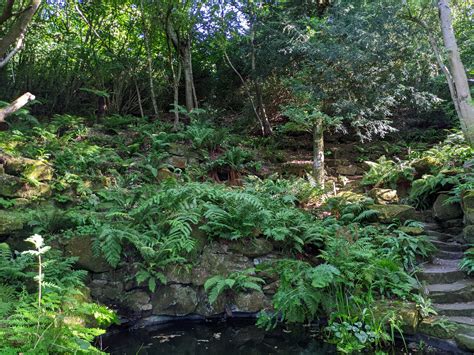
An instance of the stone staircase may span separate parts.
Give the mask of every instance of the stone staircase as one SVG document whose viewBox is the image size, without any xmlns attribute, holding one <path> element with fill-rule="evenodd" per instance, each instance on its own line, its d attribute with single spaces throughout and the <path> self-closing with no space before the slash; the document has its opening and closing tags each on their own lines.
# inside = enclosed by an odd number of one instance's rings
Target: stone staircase
<svg viewBox="0 0 474 355">
<path fill-rule="evenodd" d="M 440 320 L 443 322 L 449 322 L 455 329 L 453 334 L 456 341 L 460 347 L 474 352 L 474 278 L 469 277 L 467 274 L 459 269 L 459 264 L 463 256 L 463 252 L 469 247 L 459 242 L 456 235 L 443 232 L 437 224 L 431 224 L 427 223 L 425 226 L 425 234 L 429 236 L 433 243 L 438 249 L 434 258 L 421 266 L 421 270 L 418 274 L 418 278 L 424 285 L 424 292 L 431 300 L 438 314 L 434 320 Z"/>
</svg>

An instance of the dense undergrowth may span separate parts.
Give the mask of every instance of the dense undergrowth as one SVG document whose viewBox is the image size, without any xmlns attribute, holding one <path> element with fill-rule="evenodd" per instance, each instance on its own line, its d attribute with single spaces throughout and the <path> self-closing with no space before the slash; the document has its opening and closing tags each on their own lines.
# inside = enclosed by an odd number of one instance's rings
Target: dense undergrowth
<svg viewBox="0 0 474 355">
<path fill-rule="evenodd" d="M 401 302 L 425 303 L 418 294 L 415 273 L 419 259 L 429 257 L 434 248 L 426 236 L 411 236 L 406 227 L 418 227 L 415 221 L 395 222 L 389 225 L 376 223 L 378 213 L 370 207 L 373 201 L 367 198 L 354 202 L 342 197 L 330 197 L 303 178 L 283 179 L 274 174 L 265 178 L 256 176 L 264 162 L 257 160 L 254 147 L 259 145 L 251 139 L 247 141 L 198 117 L 182 132 L 173 132 L 159 122 L 143 122 L 136 118 L 115 116 L 93 127 L 84 119 L 71 116 L 56 116 L 49 123 L 35 126 L 31 129 L 1 133 L 0 147 L 5 153 L 42 160 L 53 166 L 54 172 L 49 200 L 62 209 L 49 213 L 38 213 L 35 204 L 43 204 L 44 196 L 31 204 L 30 226 L 45 237 L 47 244 L 75 237 L 92 237 L 95 253 L 103 256 L 113 268 L 133 262 L 136 267 L 135 281 L 152 291 L 167 281 L 164 271 L 170 264 L 192 269 L 197 247 L 202 243 L 238 241 L 250 242 L 260 237 L 270 241 L 281 256 L 278 260 L 257 265 L 255 269 L 214 276 L 205 285 L 211 303 L 222 294 L 262 290 L 262 285 L 275 278 L 278 286 L 270 309 L 260 314 L 258 325 L 269 328 L 281 323 L 307 323 L 325 315 L 329 320 L 324 334 L 344 352 L 381 348 L 393 342 L 395 333 L 400 333 L 403 322 L 394 305 Z M 105 325 L 114 319 L 107 309 L 87 301 L 81 271 L 71 271 L 74 262 L 53 251 L 45 252 L 43 263 L 45 277 L 40 282 L 43 295 L 39 304 L 31 273 L 38 268 L 38 260 L 29 254 L 14 254 L 2 243 L 1 265 L 2 301 L 18 297 L 19 302 L 2 302 L 2 315 L 0 349 L 44 349 L 60 353 L 84 350 L 99 332 L 88 319 L 93 315 Z M 470 186 L 469 175 L 452 175 L 448 171 L 467 169 L 461 164 L 470 157 L 471 151 L 454 139 L 441 147 L 436 147 L 416 156 L 414 161 L 437 160 L 414 184 L 409 199 L 419 207 L 429 194 L 420 187 L 422 183 L 431 186 L 430 193 L 456 181 L 455 190 L 457 195 Z M 410 179 L 414 163 L 379 160 L 365 176 L 365 184 L 388 186 L 400 179 Z M 184 149 L 195 161 L 180 168 L 172 158 L 175 149 Z M 6 209 L 24 209 L 18 199 L 1 199 L 0 204 Z M 33 186 L 38 182 L 26 173 L 23 179 Z M 442 177 L 438 183 L 431 185 L 430 177 Z"/>
</svg>

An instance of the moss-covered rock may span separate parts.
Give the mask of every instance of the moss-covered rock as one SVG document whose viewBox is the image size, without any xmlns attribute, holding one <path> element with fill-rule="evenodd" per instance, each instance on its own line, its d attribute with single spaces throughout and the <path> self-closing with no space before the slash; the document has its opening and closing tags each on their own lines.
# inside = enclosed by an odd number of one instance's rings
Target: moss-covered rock
<svg viewBox="0 0 474 355">
<path fill-rule="evenodd" d="M 425 232 L 423 228 L 421 227 L 417 227 L 403 226 L 398 228 L 401 232 L 402 231 L 407 234 L 412 236 L 416 236 L 423 235 Z"/>
<path fill-rule="evenodd" d="M 466 350 L 473 351 L 474 353 L 474 336 L 469 334 L 468 334 L 458 333 L 460 334 L 456 334 L 455 339 L 459 347 Z"/>
<path fill-rule="evenodd" d="M 27 219 L 26 214 L 22 212 L 18 211 L 14 211 L 0 210 L 0 235 L 9 235 L 15 232 L 22 230 Z"/>
<path fill-rule="evenodd" d="M 0 196 L 7 197 L 19 197 L 20 192 L 24 185 L 20 178 L 6 174 L 2 174 L 4 175 L 0 175 Z"/>
<path fill-rule="evenodd" d="M 442 163 L 435 158 L 430 156 L 426 156 L 415 160 L 410 164 L 412 168 L 414 168 L 416 172 L 416 175 L 420 177 L 423 175 L 430 173 L 437 170 L 437 168 L 441 167 Z"/>
<path fill-rule="evenodd" d="M 469 244 L 474 244 L 474 225 L 467 225 L 463 230 L 463 237 L 465 241 Z"/>
<path fill-rule="evenodd" d="M 377 204 L 375 205 L 370 205 L 369 208 L 374 210 L 378 212 L 378 216 L 377 217 L 380 222 L 385 223 L 391 223 L 396 220 L 398 220 L 402 222 L 408 220 L 416 218 L 416 212 L 414 207 L 406 205 L 381 205 Z"/>
<path fill-rule="evenodd" d="M 379 188 L 375 188 L 371 190 L 370 190 L 368 194 L 374 201 L 375 203 L 380 204 L 394 204 L 399 202 L 399 199 L 396 190 Z"/>
<path fill-rule="evenodd" d="M 38 181 L 48 181 L 52 180 L 53 176 L 53 170 L 51 166 L 44 161 L 31 159 L 22 157 L 15 157 L 2 153 L 0 156 L 0 163 L 2 163 L 4 167 L 5 173 L 16 176 Z"/>
<path fill-rule="evenodd" d="M 433 216 L 436 220 L 443 221 L 451 220 L 463 217 L 463 211 L 460 204 L 456 202 L 448 203 L 446 202 L 452 195 L 444 194 L 439 194 L 433 206 Z"/>
<path fill-rule="evenodd" d="M 150 311 L 152 309 L 152 305 L 150 302 L 150 297 L 148 293 L 140 289 L 136 289 L 129 292 L 126 292 L 122 299 L 121 304 L 122 306 L 131 311 L 137 313 L 146 311 Z"/>
<path fill-rule="evenodd" d="M 76 264 L 78 267 L 95 273 L 99 273 L 108 271 L 112 269 L 110 265 L 106 261 L 103 257 L 97 256 L 94 254 L 92 246 L 92 237 L 88 236 L 78 236 L 70 239 L 66 241 L 65 249 L 66 255 L 74 257 L 78 257 Z"/>
<path fill-rule="evenodd" d="M 471 225 L 474 224 L 474 191 L 468 191 L 463 195 L 462 202 L 462 206 L 464 213 L 465 224 Z"/>
<path fill-rule="evenodd" d="M 434 317 L 430 317 L 422 320 L 418 327 L 418 332 L 427 335 L 435 337 L 442 339 L 451 339 L 455 336 L 457 329 L 457 324 L 453 323 L 446 324 L 446 321 L 442 321 L 438 318 Z"/>
</svg>

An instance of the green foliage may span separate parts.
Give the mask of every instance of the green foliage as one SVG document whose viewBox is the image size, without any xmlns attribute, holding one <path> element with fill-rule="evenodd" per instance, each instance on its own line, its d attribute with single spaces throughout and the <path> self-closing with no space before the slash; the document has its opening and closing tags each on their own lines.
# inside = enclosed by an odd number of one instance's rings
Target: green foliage
<svg viewBox="0 0 474 355">
<path fill-rule="evenodd" d="M 313 267 L 304 261 L 287 259 L 281 260 L 266 266 L 261 266 L 262 270 L 271 272 L 279 275 L 279 286 L 277 291 L 272 300 L 274 308 L 278 311 L 278 316 L 283 321 L 291 323 L 304 323 L 313 320 L 317 314 L 321 311 L 324 303 L 328 301 L 330 295 L 328 290 L 329 286 L 340 280 L 340 271 L 335 267 L 329 264 L 324 264 Z M 269 316 L 263 313 L 256 324 L 269 329 L 275 326 L 278 318 Z"/>
<path fill-rule="evenodd" d="M 396 183 L 401 179 L 412 181 L 415 170 L 406 163 L 402 161 L 396 162 L 392 160 L 388 160 L 385 156 L 381 156 L 376 162 L 366 161 L 365 163 L 369 166 L 369 170 L 364 175 L 362 182 L 365 185 L 369 185 L 377 187 L 382 186 L 387 186 L 392 188 L 396 187 Z"/>
<path fill-rule="evenodd" d="M 220 295 L 226 293 L 233 293 L 244 292 L 254 290 L 252 291 L 262 292 L 261 286 L 266 282 L 262 279 L 255 276 L 255 269 L 248 269 L 242 271 L 230 273 L 228 276 L 217 275 L 210 278 L 205 282 L 204 287 L 205 290 L 208 294 L 210 304 L 214 304 Z"/>
<path fill-rule="evenodd" d="M 5 353 L 16 352 L 33 353 L 103 353 L 91 345 L 96 336 L 104 333 L 103 328 L 116 321 L 114 314 L 105 307 L 89 302 L 80 290 L 83 286 L 84 272 L 74 271 L 71 267 L 74 260 L 62 258 L 58 253 L 51 251 L 42 242 L 42 238 L 37 236 L 28 239 L 35 242 L 36 249 L 13 257 L 7 244 L 0 244 L 0 284 L 8 286 L 0 287 L 0 337 L 0 352 Z M 33 277 L 39 286 L 40 293 L 29 290 Z M 33 272 L 40 264 L 45 274 Z M 35 258 L 39 259 L 35 266 Z"/>
<path fill-rule="evenodd" d="M 470 274 L 474 273 L 474 249 L 470 248 L 465 252 L 464 257 L 461 262 L 460 264 L 460 268 L 465 271 L 470 275 Z"/>
</svg>

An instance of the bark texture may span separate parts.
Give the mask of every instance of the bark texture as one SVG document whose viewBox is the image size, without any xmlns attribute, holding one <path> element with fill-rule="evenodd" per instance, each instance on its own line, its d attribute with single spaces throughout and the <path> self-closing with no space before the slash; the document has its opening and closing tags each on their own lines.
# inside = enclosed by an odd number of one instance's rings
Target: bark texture
<svg viewBox="0 0 474 355">
<path fill-rule="evenodd" d="M 23 40 L 27 30 L 27 28 L 36 12 L 41 4 L 41 0 L 31 0 L 28 6 L 20 12 L 4 36 L 0 40 L 0 68 L 6 65 L 11 58 L 20 50 L 23 44 Z M 0 17 L 0 25 L 10 19 L 15 15 L 12 12 L 15 0 L 8 0 Z"/>
<path fill-rule="evenodd" d="M 313 127 L 313 176 L 318 185 L 322 188 L 324 188 L 324 181 L 325 177 L 324 168 L 324 133 L 323 120 L 319 118 Z"/>
<path fill-rule="evenodd" d="M 29 102 L 35 99 L 34 95 L 28 92 L 18 98 L 10 104 L 4 108 L 0 109 L 0 123 L 5 121 L 7 117 L 20 109 L 24 106 Z"/>
<path fill-rule="evenodd" d="M 453 29 L 450 5 L 449 0 L 439 0 L 438 5 L 439 15 L 444 44 L 448 57 L 450 72 L 447 77 L 451 93 L 460 121 L 462 130 L 467 142 L 474 147 L 474 109 L 468 83 L 466 72 L 460 56 Z"/>
</svg>

